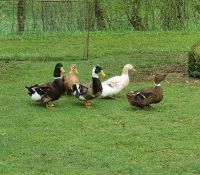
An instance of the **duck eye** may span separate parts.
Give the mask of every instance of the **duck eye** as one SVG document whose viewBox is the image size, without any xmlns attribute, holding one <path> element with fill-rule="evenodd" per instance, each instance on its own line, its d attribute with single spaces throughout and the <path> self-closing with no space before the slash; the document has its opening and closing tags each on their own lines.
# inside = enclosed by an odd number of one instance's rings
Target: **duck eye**
<svg viewBox="0 0 200 175">
<path fill-rule="evenodd" d="M 99 73 L 100 71 L 97 67 L 95 70 L 95 73 Z"/>
</svg>

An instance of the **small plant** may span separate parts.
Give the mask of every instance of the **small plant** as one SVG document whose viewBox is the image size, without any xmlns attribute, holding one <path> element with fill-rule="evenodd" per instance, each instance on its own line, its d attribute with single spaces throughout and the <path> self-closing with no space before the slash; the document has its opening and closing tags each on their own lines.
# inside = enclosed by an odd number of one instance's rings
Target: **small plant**
<svg viewBox="0 0 200 175">
<path fill-rule="evenodd" d="M 198 42 L 191 48 L 193 49 L 189 52 L 188 65 L 188 72 L 190 77 L 199 78 L 200 78 L 200 42 Z"/>
</svg>

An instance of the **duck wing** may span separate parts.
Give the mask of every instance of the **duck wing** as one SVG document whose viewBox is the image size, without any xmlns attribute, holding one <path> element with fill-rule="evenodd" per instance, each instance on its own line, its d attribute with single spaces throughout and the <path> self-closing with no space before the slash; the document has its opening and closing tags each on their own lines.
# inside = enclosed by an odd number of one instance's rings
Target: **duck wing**
<svg viewBox="0 0 200 175">
<path fill-rule="evenodd" d="M 88 87 L 84 85 L 80 84 L 82 85 L 79 85 L 79 91 L 81 95 L 86 94 L 88 91 Z"/>
<path fill-rule="evenodd" d="M 135 97 L 141 99 L 145 99 L 150 97 L 154 95 L 154 93 L 153 88 L 148 88 L 150 89 L 145 89 L 134 91 L 133 93 Z"/>
<path fill-rule="evenodd" d="M 119 83 L 110 83 L 106 84 L 106 85 L 112 88 L 117 88 L 121 86 L 121 84 Z M 103 86 L 104 86 L 104 85 L 103 84 Z"/>
<path fill-rule="evenodd" d="M 36 92 L 40 95 L 44 95 L 45 94 L 49 91 L 51 87 L 49 83 L 44 83 L 46 84 L 36 84 L 32 86 L 27 87 L 29 86 L 24 87 L 28 90 L 28 94 L 31 95 L 35 93 Z"/>
<path fill-rule="evenodd" d="M 120 83 L 121 79 L 121 76 L 117 76 L 113 77 L 103 82 L 102 84 L 109 84 Z"/>
</svg>

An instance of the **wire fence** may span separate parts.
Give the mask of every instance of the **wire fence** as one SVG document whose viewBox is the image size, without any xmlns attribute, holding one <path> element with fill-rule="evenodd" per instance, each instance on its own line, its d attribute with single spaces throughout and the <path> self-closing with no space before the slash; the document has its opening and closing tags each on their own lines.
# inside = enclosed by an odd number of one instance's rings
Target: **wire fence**
<svg viewBox="0 0 200 175">
<path fill-rule="evenodd" d="M 68 1 L 70 0 L 54 1 L 49 0 L 47 1 L 39 1 L 31 0 L 25 2 L 24 27 L 24 32 L 42 32 L 61 31 L 59 32 L 66 31 L 83 31 L 87 30 L 88 26 L 88 2 L 84 1 Z M 0 33 L 16 33 L 18 30 L 18 1 L 15 0 L 11 1 L 0 1 Z"/>
<path fill-rule="evenodd" d="M 17 33 L 22 28 L 24 32 L 30 33 L 35 32 L 66 32 L 94 30 L 167 30 L 180 30 L 191 29 L 200 30 L 200 1 L 198 0 L 154 0 L 117 0 L 113 1 L 103 0 L 0 0 L 0 33 Z M 24 2 L 21 8 L 23 8 L 24 14 L 19 14 L 19 2 Z M 21 20 L 21 26 L 18 25 Z"/>
</svg>

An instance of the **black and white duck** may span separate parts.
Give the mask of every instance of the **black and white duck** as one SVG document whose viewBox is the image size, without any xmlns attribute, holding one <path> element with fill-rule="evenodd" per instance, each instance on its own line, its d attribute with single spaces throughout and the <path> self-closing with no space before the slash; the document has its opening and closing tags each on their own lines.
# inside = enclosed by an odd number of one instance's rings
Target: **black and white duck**
<svg viewBox="0 0 200 175">
<path fill-rule="evenodd" d="M 142 108 L 149 108 L 151 104 L 158 103 L 163 100 L 163 90 L 160 83 L 165 79 L 166 75 L 167 74 L 157 74 L 154 79 L 155 85 L 155 87 L 147 88 L 134 91 L 132 91 L 126 94 L 128 100 L 131 105 L 134 106 Z"/>
<path fill-rule="evenodd" d="M 41 84 L 36 84 L 32 86 L 26 86 L 28 93 L 31 97 L 32 100 L 41 102 L 42 104 L 46 104 L 47 109 L 48 108 L 50 108 L 54 107 L 54 103 L 53 105 L 52 101 L 58 100 L 65 92 L 63 81 L 64 81 L 62 76 L 61 73 L 65 72 L 62 64 L 61 63 L 57 63 L 55 67 L 54 72 L 53 74 L 54 78 L 53 82 L 49 83 Z"/>
<path fill-rule="evenodd" d="M 92 82 L 89 83 L 75 84 L 72 86 L 72 89 L 74 96 L 80 100 L 84 101 L 84 104 L 86 108 L 90 108 L 91 106 L 91 102 L 88 100 L 91 100 L 99 96 L 102 92 L 102 86 L 101 82 L 99 78 L 99 76 L 100 74 L 103 78 L 105 75 L 105 74 L 101 66 L 95 66 L 92 70 Z"/>
</svg>

